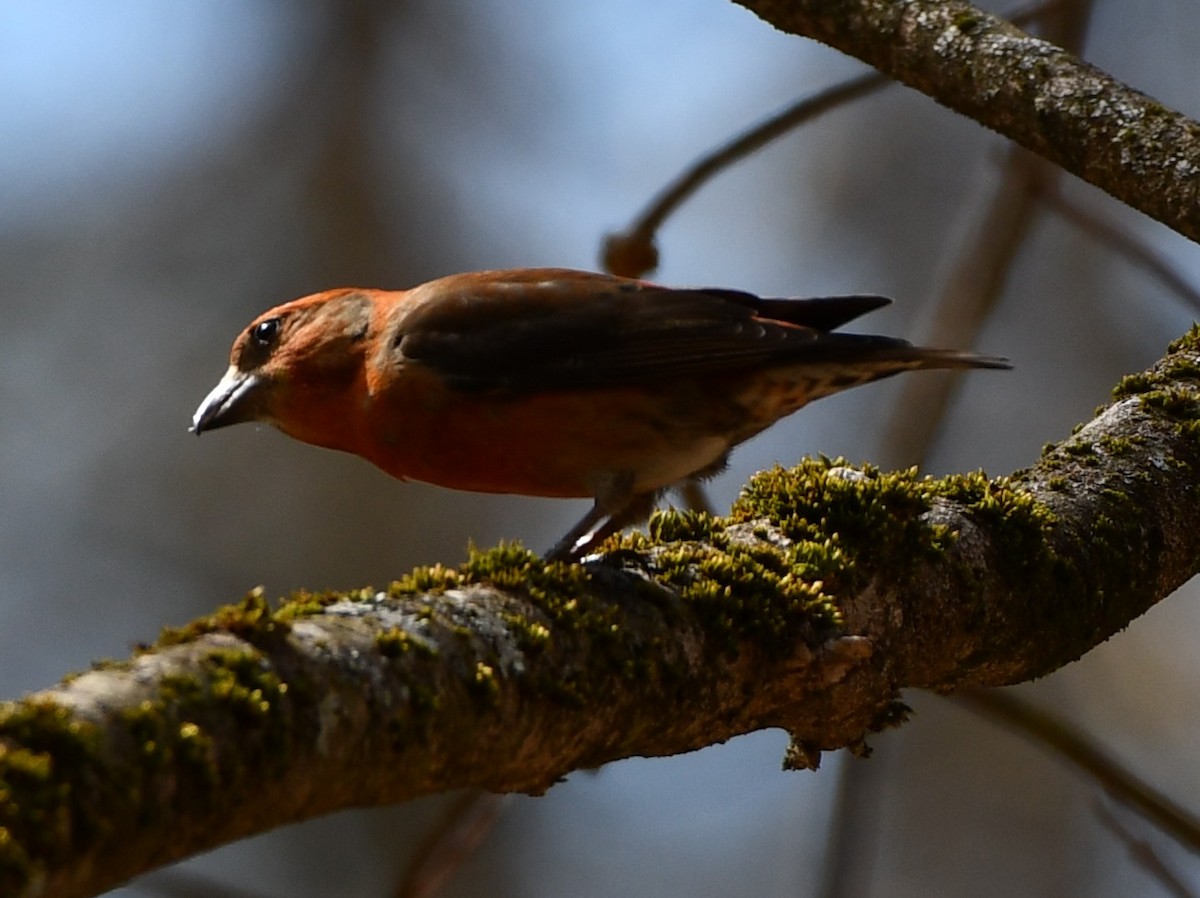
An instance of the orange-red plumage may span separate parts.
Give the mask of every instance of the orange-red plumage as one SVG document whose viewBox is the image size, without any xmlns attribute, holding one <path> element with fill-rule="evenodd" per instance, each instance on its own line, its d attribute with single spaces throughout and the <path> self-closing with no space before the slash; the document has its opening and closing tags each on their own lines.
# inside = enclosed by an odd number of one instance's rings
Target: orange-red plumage
<svg viewBox="0 0 1200 898">
<path fill-rule="evenodd" d="M 466 490 L 594 499 L 594 508 L 550 553 L 572 558 L 615 530 L 644 518 L 662 491 L 721 469 L 730 449 L 813 399 L 904 370 L 926 368 L 1008 367 L 1002 359 L 912 346 L 894 338 L 836 333 L 832 329 L 888 301 L 879 297 L 859 296 L 803 300 L 766 299 L 730 290 L 668 288 L 628 279 L 562 269 L 529 269 L 452 275 L 405 291 L 338 289 L 295 300 L 258 316 L 234 342 L 229 370 L 193 416 L 195 433 L 245 421 L 264 421 L 305 442 L 358 454 L 393 475 Z"/>
</svg>

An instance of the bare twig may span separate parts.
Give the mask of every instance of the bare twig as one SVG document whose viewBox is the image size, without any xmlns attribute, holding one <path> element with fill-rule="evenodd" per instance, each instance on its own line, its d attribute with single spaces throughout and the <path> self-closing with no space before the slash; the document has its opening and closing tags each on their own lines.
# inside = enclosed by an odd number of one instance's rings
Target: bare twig
<svg viewBox="0 0 1200 898">
<path fill-rule="evenodd" d="M 396 898 L 433 898 L 440 893 L 453 875 L 484 841 L 500 818 L 509 797 L 471 789 L 462 795 L 448 807 L 441 821 L 427 833 L 413 854 L 413 859 L 406 871 L 395 893 Z"/>
<path fill-rule="evenodd" d="M 217 882 L 213 878 L 177 867 L 152 873 L 135 881 L 138 891 L 144 890 L 160 898 L 270 898 L 263 893 Z"/>
<path fill-rule="evenodd" d="M 838 786 L 833 802 L 827 845 L 821 871 L 820 898 L 868 898 L 872 893 L 880 820 L 878 811 L 881 797 L 895 771 L 889 761 L 886 748 L 881 759 L 873 756 L 869 763 L 853 757 L 843 758 L 838 771 Z"/>
<path fill-rule="evenodd" d="M 1097 801 L 1096 806 L 1097 819 L 1124 844 L 1130 857 L 1153 877 L 1168 891 L 1179 898 L 1195 898 L 1195 893 L 1171 869 L 1147 840 L 1137 838 L 1120 820 L 1103 801 Z"/>
<path fill-rule="evenodd" d="M 1200 821 L 1193 814 L 1150 786 L 1108 755 L 1095 741 L 1054 715 L 1037 709 L 1005 692 L 973 689 L 959 692 L 955 700 L 989 719 L 1000 721 L 1033 739 L 1040 745 L 1051 750 L 1087 776 L 1115 800 L 1133 809 L 1192 851 L 1200 852 Z"/>
<path fill-rule="evenodd" d="M 871 0 L 736 0 L 782 30 L 810 37 L 853 55 L 1022 145 L 1192 239 L 1200 239 L 1200 125 L 1126 85 L 1049 42 L 1032 37 L 1002 19 L 961 0 L 910 0 L 900 3 Z"/>
<path fill-rule="evenodd" d="M 815 765 L 824 749 L 860 748 L 870 732 L 900 720 L 899 690 L 1005 684 L 1039 676 L 1078 657 L 1200 571 L 1196 494 L 1200 494 L 1200 329 L 1181 340 L 1153 369 L 1125 380 L 1118 401 L 1015 479 L 991 482 L 975 474 L 936 481 L 819 461 L 752 481 L 728 520 L 681 514 L 653 521 L 650 537 L 629 536 L 622 549 L 587 565 L 545 565 L 531 553 L 505 547 L 477 556 L 460 570 L 422 569 L 387 591 L 305 596 L 272 613 L 259 594 L 167 636 L 163 644 L 0 708 L 0 783 L 5 789 L 0 894 L 73 898 L 94 894 L 154 866 L 275 826 L 350 807 L 394 802 L 455 789 L 541 792 L 570 772 L 621 758 L 681 753 L 760 728 L 784 726 L 793 736 L 790 765 Z"/>
<path fill-rule="evenodd" d="M 658 253 L 653 237 L 665 219 L 708 180 L 724 169 L 802 124 L 849 102 L 863 97 L 892 83 L 889 79 L 876 72 L 870 72 L 800 100 L 695 162 L 650 203 L 626 231 L 610 234 L 605 239 L 602 251 L 602 265 L 606 271 L 623 276 L 640 277 L 658 266 Z"/>
<path fill-rule="evenodd" d="M 705 184 L 723 170 L 758 151 L 774 140 L 834 109 L 862 98 L 895 82 L 879 72 L 870 72 L 796 101 L 730 141 L 696 160 L 654 198 L 625 230 L 607 235 L 602 245 L 601 260 L 604 270 L 621 276 L 640 277 L 657 268 L 660 259 L 654 237 L 664 221 Z M 1047 0 L 1028 4 L 1007 17 L 1015 24 L 1023 24 L 1046 16 L 1077 0 Z"/>
<path fill-rule="evenodd" d="M 920 343 L 968 348 L 973 345 L 1001 295 L 1014 259 L 1027 234 L 1039 206 L 1034 185 L 1052 190 L 1060 174 L 1057 168 L 1017 147 L 1011 147 L 1001 168 L 999 184 L 986 188 L 991 196 L 964 235 L 949 272 L 927 318 L 931 324 L 915 338 Z M 896 468 L 922 462 L 961 381 L 935 375 L 902 382 L 882 442 L 885 463 Z M 1069 0 L 1054 7 L 1055 15 L 1044 22 L 1047 38 L 1076 51 L 1084 40 L 1091 0 Z"/>
<path fill-rule="evenodd" d="M 1177 296 L 1195 312 L 1200 312 L 1200 291 L 1162 255 L 1124 229 L 1105 219 L 1100 213 L 1084 208 L 1064 195 L 1059 184 L 1039 186 L 1041 200 L 1052 210 L 1097 240 L 1107 245 L 1147 272 Z"/>
</svg>

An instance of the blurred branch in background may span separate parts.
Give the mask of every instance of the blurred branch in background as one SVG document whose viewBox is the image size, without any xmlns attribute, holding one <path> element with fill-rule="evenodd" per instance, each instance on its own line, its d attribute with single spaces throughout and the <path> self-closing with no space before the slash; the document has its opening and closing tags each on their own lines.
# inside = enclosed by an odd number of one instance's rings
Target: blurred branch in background
<svg viewBox="0 0 1200 898">
<path fill-rule="evenodd" d="M 1195 898 L 1195 894 L 1180 877 L 1170 868 L 1151 844 L 1146 840 L 1138 839 L 1110 808 L 1102 801 L 1096 804 L 1096 814 L 1101 823 L 1120 840 L 1135 863 L 1161 884 L 1167 892 L 1180 898 Z"/>
<path fill-rule="evenodd" d="M 705 154 L 689 166 L 653 199 L 625 230 L 606 235 L 601 250 L 601 260 L 604 271 L 626 277 L 641 277 L 659 267 L 659 254 L 655 236 L 666 220 L 712 178 L 783 136 L 829 112 L 867 96 L 895 82 L 880 71 L 872 71 L 798 100 L 732 140 Z M 1073 9 L 1079 5 L 1078 0 L 1046 0 L 1025 7 L 1004 16 L 1011 22 L 1021 25 L 1058 15 L 1064 21 L 1085 18 L 1086 14 Z M 929 345 L 961 345 L 952 343 Z"/>
<path fill-rule="evenodd" d="M 1123 765 L 1117 762 L 1096 742 L 1052 713 L 1041 710 L 1005 691 L 968 689 L 959 693 L 955 701 L 976 713 L 1025 736 L 1044 748 L 1049 749 L 1091 780 L 1115 801 L 1134 810 L 1191 851 L 1200 853 L 1200 820 L 1134 775 Z"/>
<path fill-rule="evenodd" d="M 459 571 L 423 568 L 385 593 L 303 594 L 273 613 L 259 594 L 191 625 L 125 663 L 108 665 L 6 707 L 0 722 L 10 835 L 0 852 L 0 889 L 22 896 L 41 883 L 59 898 L 90 895 L 149 867 L 272 827 L 350 806 L 389 803 L 459 788 L 540 793 L 569 773 L 621 758 L 681 753 L 766 727 L 784 726 L 792 736 L 788 766 L 815 767 L 823 751 L 846 747 L 862 754 L 867 735 L 903 720 L 900 689 L 1007 684 L 1042 675 L 1077 658 L 1198 572 L 1200 537 L 1190 496 L 1200 490 L 1200 453 L 1192 435 L 1200 402 L 1200 329 L 1151 370 L 1127 380 L 1114 404 L 1011 482 L 968 477 L 932 481 L 827 463 L 763 474 L 727 519 L 666 515 L 606 558 L 588 565 L 546 565 L 524 550 L 502 548 L 476 557 Z"/>
<path fill-rule="evenodd" d="M 601 250 L 602 267 L 610 273 L 627 277 L 641 277 L 659 266 L 659 255 L 654 236 L 669 216 L 708 181 L 719 173 L 761 149 L 771 142 L 826 113 L 892 84 L 891 80 L 876 71 L 823 90 L 812 96 L 801 99 L 728 143 L 706 154 L 690 166 L 656 197 L 625 231 L 606 235 Z"/>
<path fill-rule="evenodd" d="M 999 133 L 1192 239 L 1200 239 L 1200 184 L 1192 174 L 1200 169 L 1200 125 L 1046 41 L 1030 37 L 1002 19 L 960 0 L 914 0 L 900 5 L 882 0 L 853 0 L 832 6 L 822 0 L 736 0 L 781 30 L 813 38 L 854 56 Z M 1162 148 L 1171 147 L 1170 158 L 1164 158 Z"/>
<path fill-rule="evenodd" d="M 433 898 L 441 893 L 447 881 L 488 836 L 503 813 L 507 796 L 469 789 L 445 809 L 442 820 L 429 831 L 413 852 L 413 859 L 403 876 L 394 894 L 396 898 Z"/>
<path fill-rule="evenodd" d="M 337 53 L 346 69 L 345 77 L 336 74 L 323 84 L 330 71 L 325 64 L 332 61 L 318 56 L 311 69 L 313 80 L 291 95 L 297 104 L 274 121 L 283 131 L 262 131 L 263 137 L 287 136 L 274 145 L 281 153 L 299 130 L 314 129 L 313 119 L 304 117 L 313 96 L 322 95 L 332 101 L 332 123 L 328 131 L 322 130 L 312 174 L 310 194 L 314 243 L 329 250 L 330 268 L 306 255 L 301 265 L 291 270 L 291 277 L 311 277 L 324 281 L 360 276 L 356 272 L 392 262 L 409 250 L 405 241 L 386 238 L 386 230 L 371 225 L 379 211 L 365 169 L 370 161 L 362 121 L 371 114 L 366 73 L 374 70 L 379 48 L 363 29 L 372 27 L 370 15 L 355 7 L 346 7 L 345 33 L 351 36 Z M 345 130 L 337 130 L 338 112 L 342 103 L 353 112 L 353 120 Z M 977 20 L 961 13 L 954 23 L 961 32 L 973 28 Z M 387 14 L 381 12 L 373 27 L 388 28 Z M 1052 203 L 1060 200 L 1057 189 L 1044 196 Z M 342 267 L 337 258 L 348 258 L 344 275 L 336 274 Z M 327 226 L 319 220 L 327 216 L 335 223 Z M 347 220 L 342 220 L 343 212 L 354 210 Z M 316 127 L 323 130 L 327 122 L 318 121 Z M 1153 253 L 1143 253 L 1143 257 L 1153 260 Z M 275 159 L 270 148 L 265 154 Z M 341 33 L 336 27 L 327 33 Z M 1158 270 L 1170 270 L 1163 263 Z"/>
<path fill-rule="evenodd" d="M 1194 314 L 1200 314 L 1200 290 L 1161 254 L 1123 228 L 1106 219 L 1101 213 L 1086 208 L 1063 194 L 1060 177 L 1045 181 L 1035 178 L 1030 185 L 1037 192 L 1038 198 L 1046 207 L 1101 243 L 1110 247 L 1133 264 L 1147 272 L 1190 308 Z"/>
</svg>

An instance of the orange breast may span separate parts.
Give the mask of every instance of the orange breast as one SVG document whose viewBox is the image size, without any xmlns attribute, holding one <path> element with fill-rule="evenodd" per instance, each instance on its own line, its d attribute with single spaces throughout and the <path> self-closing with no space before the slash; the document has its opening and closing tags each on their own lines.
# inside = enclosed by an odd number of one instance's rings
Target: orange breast
<svg viewBox="0 0 1200 898">
<path fill-rule="evenodd" d="M 632 476 L 636 493 L 665 487 L 719 460 L 729 448 L 727 417 L 740 414 L 728 406 L 722 415 L 712 413 L 723 404 L 698 384 L 685 383 L 649 391 L 626 388 L 514 395 L 462 392 L 447 389 L 431 371 L 413 365 L 368 399 L 368 425 L 359 445 L 350 448 L 392 475 L 465 490 L 559 497 L 593 497 L 606 479 L 625 474 Z"/>
</svg>

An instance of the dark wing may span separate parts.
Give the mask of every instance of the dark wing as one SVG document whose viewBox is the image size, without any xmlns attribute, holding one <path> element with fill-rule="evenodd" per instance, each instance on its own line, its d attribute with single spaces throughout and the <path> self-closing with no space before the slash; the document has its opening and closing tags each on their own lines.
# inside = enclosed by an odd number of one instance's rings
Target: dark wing
<svg viewBox="0 0 1200 898">
<path fill-rule="evenodd" d="M 761 299 L 748 293 L 726 290 L 663 288 L 644 282 L 552 269 L 455 276 L 435 283 L 439 301 L 421 305 L 400 324 L 399 349 L 404 357 L 435 369 L 450 384 L 462 390 L 544 390 L 615 386 L 732 372 L 778 361 L 818 360 L 832 352 L 844 353 L 850 344 L 866 347 L 901 347 L 909 344 L 891 338 L 828 334 L 830 329 L 889 302 L 884 297 L 860 296 L 813 299 Z"/>
<path fill-rule="evenodd" d="M 869 312 L 890 304 L 892 299 L 876 295 L 852 295 L 798 299 L 792 298 L 763 298 L 741 291 L 705 288 L 698 292 L 748 306 L 760 317 L 786 322 L 823 331 L 831 331 Z"/>
</svg>

